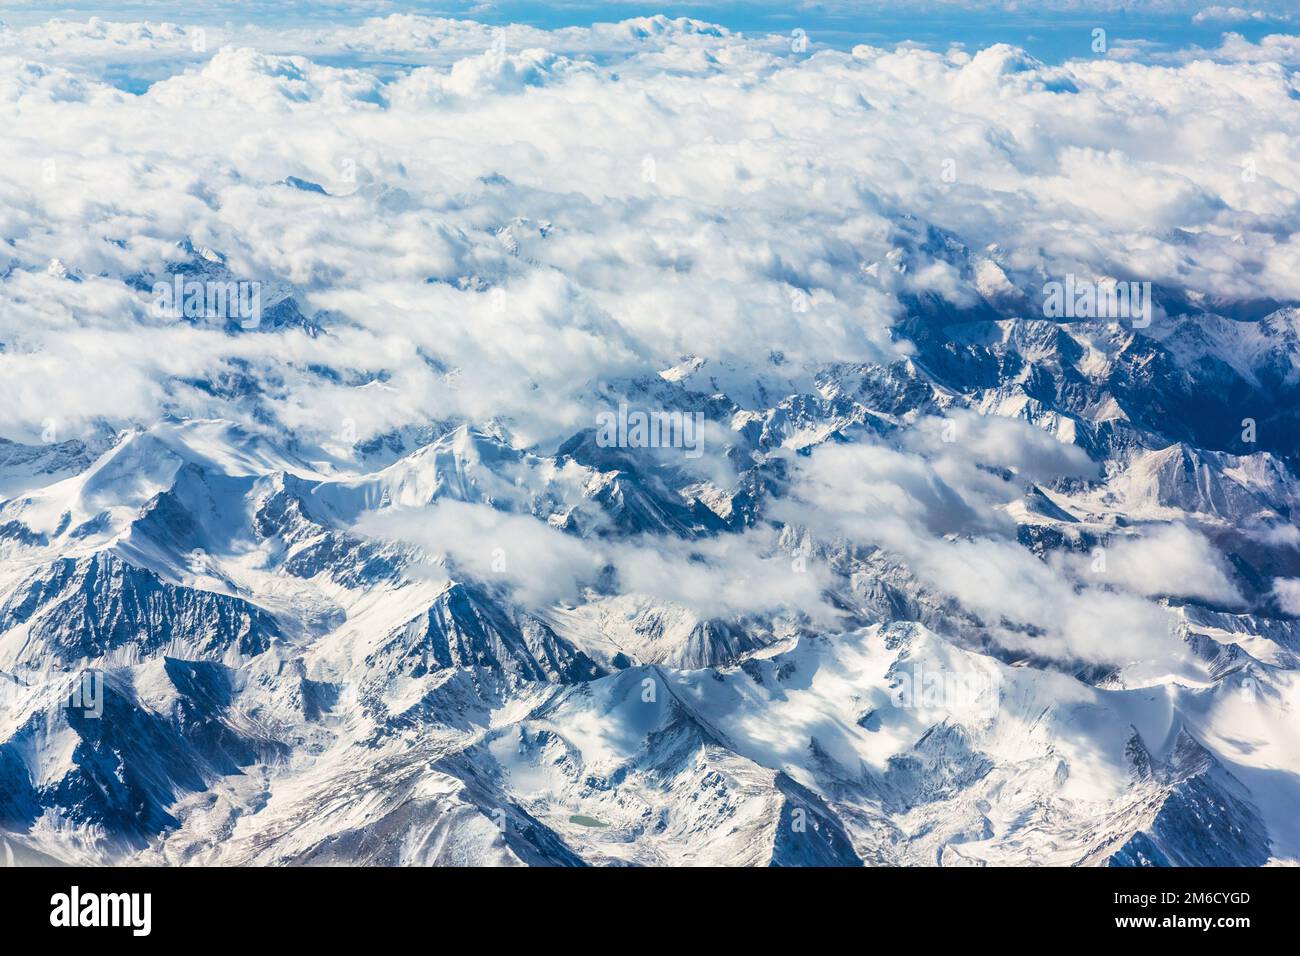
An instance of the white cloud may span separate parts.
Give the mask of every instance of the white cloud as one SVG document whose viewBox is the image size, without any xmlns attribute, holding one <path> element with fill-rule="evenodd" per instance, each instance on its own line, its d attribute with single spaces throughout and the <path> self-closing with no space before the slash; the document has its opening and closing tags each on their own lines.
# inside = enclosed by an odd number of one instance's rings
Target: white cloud
<svg viewBox="0 0 1300 956">
<path fill-rule="evenodd" d="M 811 530 L 817 541 L 847 540 L 883 547 L 910 568 L 928 590 L 951 597 L 983 620 L 993 637 L 1006 648 L 1036 655 L 1120 666 L 1144 662 L 1175 673 L 1187 670 L 1187 651 L 1174 633 L 1174 622 L 1168 612 L 1144 599 L 1173 580 L 1143 563 L 1170 544 L 1174 534 L 1123 554 L 1128 594 L 1110 589 L 1112 574 L 1090 579 L 1086 566 L 1059 556 L 1047 561 L 1036 557 L 1014 539 L 1015 527 L 992 506 L 1019 496 L 1022 484 L 977 481 L 974 461 L 956 470 L 937 445 L 933 462 L 867 444 L 820 447 L 797 465 L 791 499 L 775 505 L 774 515 Z M 1218 559 L 1203 549 L 1181 559 L 1181 592 L 1222 596 L 1231 587 L 1218 569 Z M 914 447 L 929 442 L 927 425 Z M 1173 544 L 1186 543 L 1194 537 L 1189 532 Z M 952 477 L 947 482 L 938 475 L 946 467 Z M 1067 471 L 1078 464 L 1062 456 Z"/>
<path fill-rule="evenodd" d="M 1206 22 L 1258 22 L 1285 21 L 1290 19 L 1289 15 L 1276 13 L 1260 9 L 1247 9 L 1237 6 L 1214 5 L 1206 7 L 1193 15 L 1193 22 L 1199 23 Z"/>
<path fill-rule="evenodd" d="M 607 573 L 622 592 L 689 609 L 702 617 L 735 616 L 764 612 L 802 612 L 828 626 L 836 622 L 837 614 L 822 604 L 823 570 L 814 565 L 796 574 L 790 557 L 777 549 L 775 532 L 760 528 L 743 534 L 690 542 L 647 536 L 618 540 L 584 540 L 565 533 L 531 516 L 503 512 L 490 506 L 447 500 L 424 507 L 366 514 L 355 530 L 419 546 L 435 562 L 449 561 L 454 568 L 477 579 L 507 584 L 521 604 L 539 608 L 562 602 L 579 603 L 587 588 L 597 585 Z"/>
<path fill-rule="evenodd" d="M 1242 597 L 1231 581 L 1223 558 L 1204 536 L 1182 525 L 1170 524 L 1147 529 L 1138 536 L 1120 539 L 1106 551 L 1106 578 L 1135 593 L 1151 597 L 1198 598 L 1212 602 L 1232 605 L 1241 603 Z"/>
<path fill-rule="evenodd" d="M 455 501 L 441 501 L 428 507 L 367 514 L 357 527 L 360 532 L 414 544 L 433 560 L 448 560 L 457 569 L 480 580 L 504 582 L 512 587 L 520 600 L 534 606 L 546 606 L 559 601 L 574 601 L 581 595 L 581 588 L 597 579 L 603 565 L 601 557 L 584 542 L 529 516 L 506 513 L 487 506 Z"/>
<path fill-rule="evenodd" d="M 1300 579 L 1278 578 L 1274 583 L 1273 593 L 1281 609 L 1288 614 L 1300 616 Z"/>
<path fill-rule="evenodd" d="M 1253 64 L 1195 63 L 1170 68 L 1088 61 L 1047 68 L 1005 45 L 970 55 L 867 48 L 800 58 L 716 29 L 658 21 L 549 32 L 520 28 L 502 54 L 491 52 L 491 27 L 407 16 L 369 22 L 351 41 L 340 27 L 291 42 L 324 55 L 348 45 L 438 49 L 440 62 L 396 77 L 237 47 L 214 48 L 207 60 L 132 97 L 83 74 L 12 59 L 0 71 L 0 99 L 29 116 L 45 110 L 52 122 L 9 125 L 30 132 L 7 139 L 0 191 L 14 199 L 3 215 L 13 271 L 42 270 L 57 255 L 82 276 L 160 268 L 165 247 L 188 236 L 223 251 L 244 275 L 295 282 L 305 308 L 336 308 L 355 325 L 309 347 L 316 360 L 386 375 L 425 402 L 444 386 L 424 360 L 431 353 L 462 373 L 450 412 L 478 416 L 490 405 L 535 439 L 554 438 L 576 419 L 584 381 L 671 365 L 686 353 L 753 366 L 775 351 L 791 362 L 888 358 L 897 295 L 931 292 L 961 306 L 976 303 L 977 282 L 928 246 L 912 247 L 897 260 L 904 213 L 951 230 L 973 247 L 998 242 L 1009 281 L 1070 271 L 1132 275 L 1232 297 L 1299 297 L 1300 251 L 1271 225 L 1297 208 L 1300 183 L 1291 160 L 1300 126 L 1285 74 Z M 85 38 L 133 50 L 178 39 L 170 28 L 103 24 L 51 27 L 39 52 L 73 64 Z M 73 381 L 86 381 L 85 354 L 32 330 L 32 302 L 7 301 L 8 338 L 22 335 Z M 333 405 L 324 394 L 336 391 L 270 349 L 244 373 L 283 381 L 299 407 Z M 494 285 L 509 294 L 508 317 L 537 325 L 503 343 L 483 298 Z M 186 356 L 215 368 L 236 359 L 234 342 L 218 333 Z M 324 186 L 330 197 L 272 185 L 291 175 Z M 128 416 L 162 400 L 155 386 L 118 408 Z M 539 406 L 533 388 L 560 381 L 575 387 Z M 466 370 L 503 393 L 484 402 Z M 32 428 L 11 404 L 8 431 Z M 790 322 L 794 292 L 813 306 Z M 1192 232 L 1194 243 L 1170 244 L 1171 228 Z M 500 233 L 519 216 L 528 223 L 505 242 Z M 954 159 L 955 182 L 941 178 L 943 159 Z M 1249 158 L 1259 174 L 1248 184 L 1239 173 Z M 606 61 L 580 58 L 599 46 Z"/>
</svg>

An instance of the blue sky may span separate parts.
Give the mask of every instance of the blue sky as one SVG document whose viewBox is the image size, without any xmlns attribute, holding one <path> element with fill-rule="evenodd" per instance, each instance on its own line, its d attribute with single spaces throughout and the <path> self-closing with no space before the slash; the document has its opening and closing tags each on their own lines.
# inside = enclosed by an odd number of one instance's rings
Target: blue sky
<svg viewBox="0 0 1300 956">
<path fill-rule="evenodd" d="M 796 28 L 805 30 L 813 43 L 845 49 L 857 43 L 890 45 L 907 40 L 941 50 L 956 42 L 974 50 L 998 42 L 1011 43 L 1050 63 L 1089 54 L 1093 28 L 1104 27 L 1111 45 L 1127 45 L 1148 53 L 1216 45 L 1226 31 L 1254 40 L 1271 33 L 1296 32 L 1300 12 L 1284 0 L 1139 0 L 1044 0 L 1015 3 L 1010 0 L 879 0 L 809 3 L 754 0 L 737 3 L 703 2 L 586 2 L 539 3 L 528 0 L 415 2 L 354 0 L 316 2 L 185 3 L 166 1 L 99 4 L 0 2 L 0 17 L 16 27 L 56 17 L 79 20 L 93 15 L 116 20 L 167 20 L 182 24 L 266 24 L 347 23 L 398 12 L 469 18 L 492 24 L 523 23 L 541 27 L 580 26 L 644 15 L 690 16 L 748 33 L 788 33 Z"/>
</svg>

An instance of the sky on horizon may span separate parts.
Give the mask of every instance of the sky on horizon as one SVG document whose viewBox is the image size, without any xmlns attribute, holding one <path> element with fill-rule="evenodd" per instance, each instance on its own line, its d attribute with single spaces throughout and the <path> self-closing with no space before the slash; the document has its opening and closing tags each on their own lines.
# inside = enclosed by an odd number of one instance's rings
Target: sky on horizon
<svg viewBox="0 0 1300 956">
<path fill-rule="evenodd" d="M 893 46 L 906 41 L 939 51 L 958 44 L 974 51 L 1002 42 L 1018 46 L 1049 64 L 1092 55 L 1093 29 L 1105 28 L 1109 45 L 1137 58 L 1191 48 L 1213 49 L 1228 32 L 1253 43 L 1270 34 L 1297 32 L 1300 13 L 1289 0 L 1134 0 L 855 0 L 820 2 L 653 2 L 633 1 L 538 3 L 530 0 L 411 2 L 399 0 L 322 0 L 318 2 L 193 2 L 55 3 L 0 0 L 0 20 L 17 29 L 53 19 L 82 20 L 95 16 L 114 21 L 163 21 L 186 25 L 252 25 L 264 27 L 348 24 L 399 13 L 470 19 L 494 26 L 515 23 L 550 29 L 616 21 L 638 16 L 690 17 L 750 35 L 789 34 L 802 29 L 812 46 L 846 50 L 858 44 Z"/>
</svg>

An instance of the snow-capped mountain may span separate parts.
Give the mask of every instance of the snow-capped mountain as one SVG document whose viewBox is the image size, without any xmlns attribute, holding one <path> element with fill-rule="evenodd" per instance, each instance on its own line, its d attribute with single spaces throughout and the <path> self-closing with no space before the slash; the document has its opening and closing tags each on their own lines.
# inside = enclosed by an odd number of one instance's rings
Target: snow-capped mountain
<svg viewBox="0 0 1300 956">
<path fill-rule="evenodd" d="M 1274 275 L 1297 200 L 1271 218 L 1219 181 L 1198 182 L 1180 209 L 1149 209 L 1151 240 L 1116 236 L 1113 250 L 1053 235 L 1064 209 L 1051 176 L 1092 183 L 1088 144 L 1056 144 L 1058 171 L 1029 170 L 1056 110 L 1118 115 L 1159 68 L 1191 89 L 1216 70 L 1279 113 L 1278 143 L 1300 139 L 1294 70 L 1244 65 L 1043 64 L 1003 46 L 969 55 L 859 49 L 808 56 L 701 23 L 653 18 L 539 38 L 589 49 L 468 52 L 451 22 L 399 16 L 357 28 L 356 49 L 448 47 L 449 70 L 415 59 L 401 76 L 230 47 L 131 94 L 71 66 L 10 63 L 0 73 L 0 109 L 63 109 L 73 125 L 104 121 L 124 143 L 146 123 L 241 118 L 245 154 L 205 146 L 183 164 L 125 152 L 123 193 L 97 206 L 82 187 L 0 218 L 4 248 L 0 366 L 22 411 L 0 439 L 0 843 L 18 861 L 157 864 L 824 865 L 1233 865 L 1300 864 L 1300 312 Z M 893 187 L 889 151 L 859 152 L 871 130 L 943 127 L 991 102 L 1000 112 L 971 154 L 992 220 L 943 212 L 963 197 L 922 180 Z M 1153 319 L 1047 315 L 1042 289 L 1074 255 L 1104 287 L 1127 252 L 1155 273 L 1155 246 L 1185 258 L 1155 283 Z M 237 291 L 257 281 L 258 315 L 150 313 L 157 288 Z M 992 148 L 1040 179 L 1014 204 Z M 577 150 L 562 117 L 587 125 L 605 107 L 616 126 Z M 444 168 L 411 149 L 414 128 L 445 139 Z M 337 152 L 351 173 L 337 183 L 306 167 Z M 1182 237 L 1160 224 L 1201 215 L 1203 230 Z M 1209 287 L 1234 262 L 1257 281 Z M 57 396 L 19 382 L 61 375 Z M 933 119 L 911 115 L 925 97 L 944 106 Z M 1152 144 L 1141 162 L 1179 164 Z"/>
<path fill-rule="evenodd" d="M 74 474 L 7 499 L 0 653 L 9 691 L 3 733 L 6 841 L 59 859 L 187 862 L 928 864 L 1065 863 L 1254 865 L 1289 857 L 1288 802 L 1297 778 L 1269 764 L 1290 753 L 1300 622 L 1270 603 L 1269 579 L 1295 572 L 1294 543 L 1267 530 L 1290 527 L 1293 448 L 1244 456 L 1192 446 L 1115 417 L 1101 422 L 1065 402 L 1030 404 L 924 372 L 925 350 L 904 367 L 815 369 L 822 392 L 786 395 L 763 413 L 710 395 L 731 454 L 753 464 L 706 495 L 664 465 L 630 454 L 600 462 L 580 435 L 547 456 L 462 424 L 373 472 L 328 473 L 227 423 L 170 422 L 127 433 Z M 849 534 L 830 540 L 778 515 L 783 499 L 800 494 L 792 446 L 814 463 L 822 446 L 898 446 L 910 420 L 945 407 L 1032 418 L 1090 451 L 1104 475 L 1039 482 L 1011 472 L 990 477 L 1005 497 L 1003 534 L 1045 567 L 1102 551 L 1120 559 L 1136 525 L 1187 522 L 1216 543 L 1232 599 L 1159 591 L 1184 654 L 1177 674 L 1146 675 L 1120 646 L 1112 668 L 1035 657 L 1032 636 L 1013 654 L 997 638 L 1000 623 L 909 568 L 907 556 Z M 628 589 L 614 564 L 597 564 L 572 601 L 522 600 L 506 574 L 384 534 L 443 502 L 521 516 L 594 551 L 660 536 L 693 545 L 746 539 L 791 573 L 812 575 L 838 618 L 829 625 L 795 604 L 766 613 L 705 612 Z M 1083 373 L 1064 348 L 1086 332 L 1061 328 L 1031 363 L 1036 375 L 1072 374 L 1122 411 L 1110 363 Z M 103 715 L 93 720 L 67 702 L 85 673 L 103 673 Z M 872 399 L 904 375 L 915 385 L 903 406 Z M 1159 342 L 1135 338 L 1125 349 L 1160 355 Z M 911 701 L 899 686 L 938 679 Z M 671 386 L 684 395 L 707 365 Z M 512 557 L 508 531 L 488 544 Z M 984 351 L 1001 362 L 1008 334 Z"/>
</svg>

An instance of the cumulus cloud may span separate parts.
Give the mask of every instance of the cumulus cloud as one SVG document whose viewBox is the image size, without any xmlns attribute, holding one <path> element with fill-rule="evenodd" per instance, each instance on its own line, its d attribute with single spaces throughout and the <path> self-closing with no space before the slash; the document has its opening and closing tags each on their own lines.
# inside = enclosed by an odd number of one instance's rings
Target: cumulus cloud
<svg viewBox="0 0 1300 956">
<path fill-rule="evenodd" d="M 951 598 L 980 617 L 999 644 L 1016 652 L 1109 665 L 1166 668 L 1168 673 L 1188 672 L 1188 657 L 1168 612 L 1144 598 L 1160 593 L 1198 594 L 1216 599 L 1235 595 L 1204 539 L 1182 530 L 1161 531 L 1151 543 L 1134 543 L 1121 556 L 1122 575 L 1090 576 L 1086 565 L 1069 557 L 1038 558 L 1014 540 L 1015 526 L 994 506 L 1017 496 L 1022 486 L 1010 481 L 995 485 L 970 479 L 977 466 L 971 464 L 950 483 L 939 472 L 952 463 L 937 449 L 932 460 L 868 444 L 821 447 L 796 465 L 790 498 L 776 505 L 773 512 L 825 541 L 848 540 L 882 547 L 902 561 L 928 589 Z M 1173 564 L 1181 579 L 1148 564 L 1171 549 L 1190 544 L 1196 547 Z M 1058 464 L 1067 472 L 1081 464 L 1064 454 Z M 1032 431 L 1032 426 L 1017 422 L 1010 427 Z M 1116 578 L 1126 586 L 1115 589 Z"/>
<path fill-rule="evenodd" d="M 1140 535 L 1119 540 L 1106 551 L 1106 573 L 1108 578 L 1128 590 L 1149 597 L 1165 596 L 1200 599 L 1221 604 L 1238 604 L 1243 598 L 1231 581 L 1223 558 L 1203 535 L 1182 525 L 1170 524 L 1147 529 Z"/>
<path fill-rule="evenodd" d="M 1274 581 L 1273 594 L 1280 608 L 1287 614 L 1300 616 L 1300 579 L 1280 578 Z"/>
<path fill-rule="evenodd" d="M 953 408 L 942 418 L 931 417 L 918 421 L 905 437 L 906 447 L 939 459 L 945 468 L 974 465 L 1000 469 L 1008 469 L 1029 480 L 1047 480 L 1059 477 L 1098 477 L 1098 468 L 1078 446 L 1066 443 L 1021 419 L 982 415 L 970 409 Z"/>
<path fill-rule="evenodd" d="M 1284 21 L 1290 19 L 1290 15 L 1283 13 L 1277 13 L 1261 9 L 1248 9 L 1237 6 L 1229 6 L 1216 5 L 1207 7 L 1196 12 L 1193 17 L 1193 22 L 1199 23 L 1206 22 L 1257 22 Z"/>
<path fill-rule="evenodd" d="M 356 526 L 357 531 L 418 546 L 440 568 L 450 565 L 481 580 L 500 581 L 510 586 L 521 601 L 539 607 L 579 598 L 583 586 L 595 582 L 604 566 L 603 559 L 584 542 L 531 517 L 506 513 L 488 506 L 456 501 L 442 501 L 427 507 L 367 514 Z"/>
<path fill-rule="evenodd" d="M 517 601 L 537 609 L 558 603 L 579 603 L 588 588 L 613 585 L 619 591 L 686 608 L 703 617 L 738 616 L 768 612 L 799 612 L 825 625 L 833 625 L 839 616 L 822 604 L 823 568 L 792 573 L 791 558 L 778 549 L 774 531 L 759 528 L 743 534 L 689 542 L 652 536 L 600 541 L 578 539 L 532 516 L 506 513 L 490 506 L 456 501 L 440 501 L 424 507 L 366 514 L 355 531 L 416 545 L 431 559 L 437 577 L 445 567 L 509 587 Z"/>
<path fill-rule="evenodd" d="M 70 67 L 12 59 L 0 71 L 0 96 L 13 118 L 44 112 L 57 122 L 10 124 L 1 186 L 11 279 L 4 284 L 9 399 L 35 360 L 66 382 L 95 382 L 94 349 L 36 320 L 51 292 L 16 292 L 55 257 L 102 293 L 77 313 L 80 326 L 126 328 L 141 312 L 107 285 L 166 267 L 174 244 L 190 239 L 221 251 L 241 277 L 291 282 L 304 312 L 330 314 L 327 337 L 301 344 L 289 333 L 259 357 L 217 329 L 206 337 L 150 327 L 151 348 L 116 356 L 117 399 L 97 410 L 120 421 L 191 407 L 184 379 L 234 368 L 261 383 L 260 409 L 224 408 L 233 418 L 291 420 L 307 442 L 338 429 L 334 409 L 366 403 L 309 370 L 326 364 L 390 383 L 379 413 L 352 414 L 380 430 L 402 425 L 432 401 L 464 417 L 502 416 L 530 441 L 557 441 L 582 418 L 586 383 L 636 371 L 652 374 L 690 355 L 753 366 L 777 352 L 791 365 L 836 359 L 886 361 L 904 351 L 889 334 L 904 297 L 934 294 L 963 309 L 981 300 L 980 282 L 907 223 L 931 223 L 976 248 L 997 244 L 1005 283 L 1032 291 L 1046 273 L 1124 274 L 1232 298 L 1300 298 L 1295 242 L 1272 225 L 1296 210 L 1300 184 L 1291 159 L 1300 122 L 1287 74 L 1250 64 L 1200 62 L 1172 68 L 1084 60 L 1050 68 L 1005 45 L 970 54 L 864 47 L 803 57 L 702 23 L 655 18 L 552 32 L 512 27 L 496 50 L 494 27 L 399 14 L 351 31 L 330 27 L 296 41 L 306 51 L 438 49 L 441 62 L 396 75 L 238 46 L 215 47 L 193 67 L 183 29 L 154 24 L 49 24 L 26 52 Z M 178 50 L 177 74 L 127 94 L 76 66 L 85 45 Z M 9 400 L 5 433 L 30 434 L 48 408 Z M 277 186 L 292 175 L 324 192 Z M 94 403 L 65 395 L 68 416 Z M 1247 184 L 1239 173 L 1248 159 L 1257 175 Z M 1195 238 L 1172 244 L 1174 228 Z"/>
</svg>

